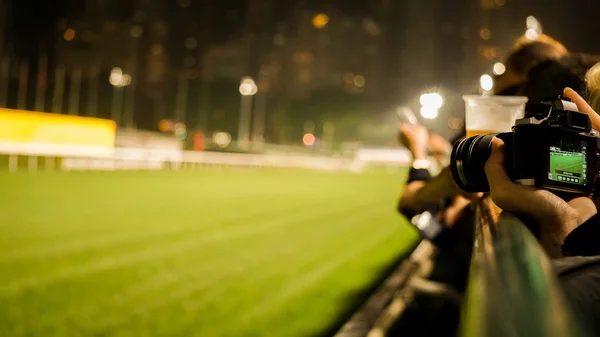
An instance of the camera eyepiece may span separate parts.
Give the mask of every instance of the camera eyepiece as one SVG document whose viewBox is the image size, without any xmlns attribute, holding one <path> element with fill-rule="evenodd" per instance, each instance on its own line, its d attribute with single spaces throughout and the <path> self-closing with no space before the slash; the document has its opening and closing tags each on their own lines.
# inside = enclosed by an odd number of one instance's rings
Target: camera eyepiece
<svg viewBox="0 0 600 337">
<path fill-rule="evenodd" d="M 454 181 L 463 191 L 471 193 L 480 192 L 489 192 L 490 187 L 485 174 L 484 167 L 491 153 L 491 147 L 492 141 L 496 134 L 481 135 L 465 138 L 453 147 L 451 158 L 451 169 Z"/>
</svg>

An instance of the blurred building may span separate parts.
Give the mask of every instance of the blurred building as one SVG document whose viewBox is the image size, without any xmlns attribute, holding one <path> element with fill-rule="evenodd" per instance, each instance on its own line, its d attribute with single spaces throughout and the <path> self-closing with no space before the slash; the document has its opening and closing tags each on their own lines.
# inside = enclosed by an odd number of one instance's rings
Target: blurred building
<svg viewBox="0 0 600 337">
<path fill-rule="evenodd" d="M 260 87 L 254 101 L 255 109 L 269 117 L 277 107 L 292 102 L 311 99 L 311 93 L 330 91 L 345 92 L 370 102 L 369 115 L 389 115 L 392 108 L 399 105 L 411 105 L 418 109 L 418 97 L 425 91 L 439 91 L 448 98 L 439 118 L 458 116 L 463 112 L 460 96 L 468 92 L 477 92 L 481 74 L 492 72 L 492 65 L 504 57 L 513 40 L 525 32 L 525 17 L 539 14 L 541 23 L 555 30 L 565 21 L 552 20 L 554 11 L 539 0 L 527 5 L 511 0 L 369 0 L 346 1 L 334 0 L 120 0 L 60 0 L 55 3 L 30 0 L 0 0 L 0 5 L 12 4 L 14 8 L 10 16 L 26 18 L 12 22 L 1 19 L 9 12 L 0 10 L 0 46 L 7 45 L 18 60 L 11 63 L 16 68 L 28 62 L 30 82 L 49 90 L 45 102 L 46 109 L 110 117 L 116 106 L 121 106 L 124 120 L 143 128 L 156 128 L 158 121 L 164 118 L 178 119 L 199 128 L 207 128 L 209 116 L 214 115 L 213 102 L 219 90 L 228 93 L 221 100 L 236 101 L 228 109 L 237 110 L 239 80 L 247 75 L 253 77 Z M 116 66 L 131 77 L 131 84 L 117 91 L 109 82 L 110 71 Z M 122 102 L 113 103 L 116 91 L 123 94 Z M 28 18 L 31 6 L 41 15 Z M 12 69 L 13 82 L 19 82 L 16 69 Z M 31 87 L 27 94 L 33 102 L 34 91 Z M 43 15 L 44 11 L 53 11 L 48 19 Z M 50 60 L 46 64 L 38 60 L 46 57 Z M 35 36 L 37 43 L 28 43 Z M 569 18 L 568 12 L 560 17 Z"/>
<path fill-rule="evenodd" d="M 7 0 L 0 0 L 0 58 L 7 54 L 6 47 L 7 49 L 6 38 L 7 33 L 9 26 L 9 15 L 8 15 L 10 11 L 9 6 L 10 2 Z"/>
</svg>

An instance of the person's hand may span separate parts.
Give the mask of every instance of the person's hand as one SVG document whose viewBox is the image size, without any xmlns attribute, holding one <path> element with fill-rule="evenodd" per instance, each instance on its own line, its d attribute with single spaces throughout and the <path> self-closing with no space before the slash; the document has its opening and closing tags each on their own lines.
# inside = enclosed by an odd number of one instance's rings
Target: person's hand
<svg viewBox="0 0 600 337">
<path fill-rule="evenodd" d="M 520 185 L 512 182 L 504 169 L 504 144 L 502 140 L 494 138 L 492 144 L 492 152 L 485 166 L 485 170 L 489 183 L 492 200 L 503 210 L 526 216 L 536 221 L 540 226 L 540 242 L 548 254 L 553 258 L 560 257 L 562 244 L 567 235 L 574 229 L 592 216 L 597 212 L 595 205 L 589 198 L 579 197 L 567 202 L 550 192 L 529 186 Z"/>
<path fill-rule="evenodd" d="M 429 134 L 426 128 L 420 125 L 402 124 L 400 127 L 400 136 L 402 141 L 411 152 L 414 160 L 427 158 L 427 152 L 429 144 Z"/>
<path fill-rule="evenodd" d="M 590 118 L 593 129 L 600 131 L 600 117 L 580 95 L 571 88 L 564 88 L 564 95 L 577 105 L 579 112 L 586 114 Z"/>
<path fill-rule="evenodd" d="M 436 133 L 430 132 L 429 135 L 429 143 L 433 153 L 440 156 L 450 156 L 452 149 L 452 145 L 444 138 Z"/>
</svg>

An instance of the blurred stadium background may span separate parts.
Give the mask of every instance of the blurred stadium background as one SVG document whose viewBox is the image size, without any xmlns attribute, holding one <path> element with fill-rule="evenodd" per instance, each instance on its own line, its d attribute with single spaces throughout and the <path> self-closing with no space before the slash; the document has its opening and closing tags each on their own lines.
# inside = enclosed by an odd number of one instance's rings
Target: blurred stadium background
<svg viewBox="0 0 600 337">
<path fill-rule="evenodd" d="M 404 183 L 409 153 L 397 145 L 398 120 L 395 111 L 400 105 L 418 111 L 422 94 L 441 98 L 435 108 L 418 117 L 428 128 L 450 138 L 462 127 L 463 93 L 479 91 L 481 74 L 498 73 L 500 61 L 532 12 L 561 41 L 572 35 L 569 47 L 589 46 L 589 28 L 580 22 L 593 22 L 597 12 L 546 5 L 548 1 L 438 0 L 289 0 L 0 0 L 0 336 L 299 336 L 332 334 L 353 313 L 418 241 L 417 232 L 393 209 Z"/>
</svg>

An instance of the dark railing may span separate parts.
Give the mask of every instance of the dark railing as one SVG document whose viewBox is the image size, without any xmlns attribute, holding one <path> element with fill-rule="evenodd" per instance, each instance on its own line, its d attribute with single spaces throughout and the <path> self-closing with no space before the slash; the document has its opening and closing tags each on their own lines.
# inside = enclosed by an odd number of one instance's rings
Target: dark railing
<svg viewBox="0 0 600 337">
<path fill-rule="evenodd" d="M 552 268 L 550 261 L 535 238 L 517 218 L 507 213 L 502 213 L 495 225 L 493 209 L 483 200 L 477 207 L 475 226 L 475 236 L 468 287 L 461 325 L 461 337 L 498 337 L 512 336 L 577 337 L 589 335 L 569 309 Z"/>
</svg>

